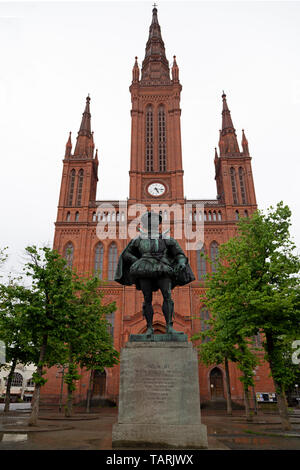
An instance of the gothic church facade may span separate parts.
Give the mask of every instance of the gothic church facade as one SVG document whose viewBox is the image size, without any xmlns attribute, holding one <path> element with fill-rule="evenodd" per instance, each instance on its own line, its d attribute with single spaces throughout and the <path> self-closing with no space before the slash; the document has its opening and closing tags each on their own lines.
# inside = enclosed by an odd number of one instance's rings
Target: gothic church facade
<svg viewBox="0 0 300 470">
<path fill-rule="evenodd" d="M 181 84 L 175 55 L 171 68 L 167 60 L 156 8 L 154 6 L 145 55 L 141 69 L 136 58 L 132 73 L 131 94 L 131 128 L 130 185 L 127 206 L 142 204 L 149 209 L 152 204 L 181 207 L 184 215 L 183 207 L 189 204 L 193 207 L 202 206 L 203 210 L 199 214 L 195 208 L 186 214 L 184 221 L 179 221 L 173 213 L 162 211 L 163 219 L 169 222 L 171 237 L 178 223 L 188 223 L 193 228 L 201 218 L 204 225 L 204 244 L 199 250 L 187 250 L 185 238 L 178 240 L 188 257 L 196 279 L 190 285 L 174 288 L 173 295 L 175 310 L 174 328 L 185 332 L 189 338 L 195 333 L 206 328 L 205 320 L 210 315 L 199 299 L 204 290 L 203 276 L 214 267 L 199 255 L 201 250 L 214 261 L 220 245 L 236 234 L 236 222 L 239 217 L 250 216 L 257 207 L 249 147 L 243 130 L 240 149 L 225 94 L 222 95 L 222 123 L 219 139 L 219 152 L 215 150 L 214 162 L 217 198 L 212 200 L 186 200 L 184 196 L 181 142 L 181 113 L 180 104 Z M 131 334 L 144 333 L 146 326 L 142 313 L 142 294 L 133 287 L 123 287 L 113 280 L 118 257 L 129 241 L 125 227 L 132 221 L 126 210 L 119 207 L 119 201 L 96 201 L 98 175 L 98 156 L 91 127 L 90 98 L 88 96 L 74 150 L 70 135 L 66 146 L 54 239 L 54 246 L 79 273 L 97 273 L 103 280 L 104 302 L 116 301 L 116 309 L 110 320 L 115 349 L 121 350 Z M 226 398 L 226 393 L 223 365 L 205 367 L 199 363 L 200 401 Z M 119 385 L 119 366 L 114 366 L 95 378 L 93 395 L 117 400 Z M 43 401 L 58 402 L 61 387 L 62 369 L 54 367 L 47 372 L 48 381 L 42 392 Z M 263 362 L 256 372 L 255 392 L 270 392 L 274 390 L 267 365 Z M 153 303 L 155 333 L 164 333 L 164 319 L 161 308 L 162 300 L 160 293 L 155 293 Z M 243 399 L 242 385 L 238 378 L 240 374 L 234 363 L 230 365 L 232 399 L 238 401 Z M 80 401 L 86 398 L 88 380 L 88 372 L 81 370 L 81 379 L 77 382 L 76 400 Z M 97 226 L 115 223 L 115 238 L 98 239 Z M 103 208 L 106 202 L 108 209 Z"/>
</svg>

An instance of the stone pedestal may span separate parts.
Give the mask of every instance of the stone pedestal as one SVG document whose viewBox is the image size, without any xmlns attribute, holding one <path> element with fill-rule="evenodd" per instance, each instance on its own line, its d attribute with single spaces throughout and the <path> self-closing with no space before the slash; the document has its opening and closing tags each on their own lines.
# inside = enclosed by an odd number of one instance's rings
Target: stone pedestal
<svg viewBox="0 0 300 470">
<path fill-rule="evenodd" d="M 119 406 L 118 423 L 114 425 L 112 437 L 113 447 L 130 447 L 142 445 L 174 448 L 207 448 L 207 435 L 206 426 L 201 424 L 197 353 L 190 342 L 181 340 L 165 341 L 164 335 L 154 335 L 156 340 L 140 341 L 135 338 L 126 344 L 121 353 Z"/>
</svg>

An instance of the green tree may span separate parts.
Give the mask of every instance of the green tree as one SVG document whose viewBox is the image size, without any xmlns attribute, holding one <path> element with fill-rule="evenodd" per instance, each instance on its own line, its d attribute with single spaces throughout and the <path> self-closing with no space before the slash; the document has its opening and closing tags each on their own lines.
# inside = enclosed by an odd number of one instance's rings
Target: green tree
<svg viewBox="0 0 300 470">
<path fill-rule="evenodd" d="M 41 387 L 46 383 L 46 379 L 43 377 L 45 373 L 45 366 L 50 366 L 59 363 L 65 362 L 65 347 L 61 339 L 66 325 L 67 315 L 70 303 L 74 298 L 73 275 L 72 271 L 67 267 L 66 262 L 57 252 L 46 247 L 38 249 L 37 247 L 33 246 L 25 249 L 30 258 L 29 262 L 25 266 L 25 270 L 26 276 L 31 280 L 31 297 L 29 302 L 25 307 L 25 321 L 26 329 L 31 330 L 33 344 L 38 347 L 39 353 L 36 372 L 33 375 L 35 386 L 33 398 L 31 415 L 29 421 L 29 425 L 36 425 L 38 417 L 40 392 Z"/>
<path fill-rule="evenodd" d="M 36 363 L 38 349 L 31 343 L 31 332 L 24 327 L 24 306 L 30 301 L 31 291 L 18 284 L 18 280 L 9 281 L 8 285 L 0 285 L 0 339 L 5 344 L 6 364 L 1 365 L 10 371 L 7 380 L 4 412 L 9 412 L 11 385 L 17 363 L 21 363 L 25 365 L 31 363 Z"/>
<path fill-rule="evenodd" d="M 219 364 L 223 363 L 225 371 L 226 396 L 227 404 L 227 414 L 232 415 L 232 406 L 229 367 L 229 361 L 236 363 L 242 374 L 239 378 L 243 385 L 244 393 L 245 409 L 247 420 L 251 419 L 249 399 L 249 387 L 253 385 L 253 381 L 254 369 L 258 363 L 258 359 L 249 346 L 249 342 L 242 337 L 236 329 L 235 323 L 231 321 L 232 316 L 225 310 L 217 313 L 211 312 L 210 319 L 205 321 L 209 325 L 209 329 L 198 333 L 193 336 L 191 340 L 201 340 L 201 343 L 197 345 L 199 352 L 200 360 L 206 365 Z"/>
<path fill-rule="evenodd" d="M 237 225 L 238 234 L 220 247 L 216 271 L 207 282 L 206 301 L 210 310 L 226 315 L 236 332 L 243 338 L 249 338 L 259 333 L 263 334 L 263 343 L 265 351 L 265 358 L 269 363 L 277 395 L 278 409 L 284 429 L 290 429 L 285 397 L 286 378 L 287 374 L 278 359 L 279 349 L 278 338 L 287 335 L 299 336 L 299 280 L 298 276 L 300 266 L 299 257 L 294 254 L 295 247 L 290 238 L 289 230 L 291 213 L 289 208 L 280 202 L 275 209 L 271 207 L 266 215 L 257 210 L 249 219 L 241 219 Z"/>
<path fill-rule="evenodd" d="M 65 413 L 68 418 L 72 415 L 73 397 L 73 393 L 76 388 L 76 381 L 81 377 L 78 373 L 78 367 L 80 366 L 92 371 L 99 370 L 103 371 L 105 367 L 111 367 L 118 362 L 119 353 L 114 349 L 111 337 L 108 331 L 108 323 L 106 319 L 107 315 L 115 310 L 115 302 L 105 305 L 102 304 L 103 292 L 99 291 L 100 283 L 99 279 L 95 277 L 88 279 L 81 279 L 77 277 L 74 283 L 74 287 L 76 295 L 70 304 L 67 317 L 67 327 L 64 332 L 63 338 L 68 350 L 68 368 L 65 377 L 65 381 L 67 384 L 68 393 Z M 90 396 L 90 387 L 89 385 L 88 396 L 88 400 Z"/>
</svg>

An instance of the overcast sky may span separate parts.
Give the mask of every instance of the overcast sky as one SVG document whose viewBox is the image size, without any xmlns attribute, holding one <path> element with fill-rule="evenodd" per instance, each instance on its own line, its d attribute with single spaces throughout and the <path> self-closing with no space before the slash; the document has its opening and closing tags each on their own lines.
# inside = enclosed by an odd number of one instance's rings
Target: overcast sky
<svg viewBox="0 0 300 470">
<path fill-rule="evenodd" d="M 130 152 L 130 86 L 135 55 L 142 64 L 152 13 L 152 2 L 0 2 L 0 59 L 1 234 L 0 246 L 9 245 L 10 257 L 7 268 L 19 269 L 25 246 L 29 244 L 47 244 L 52 246 L 65 146 L 70 130 L 75 144 L 87 93 L 91 96 L 92 127 L 100 161 L 97 199 L 123 199 L 128 197 Z M 248 138 L 258 205 L 262 210 L 282 200 L 292 208 L 293 236 L 300 247 L 300 190 L 299 173 L 300 150 L 299 119 L 300 97 L 300 2 L 195 1 L 191 2 L 158 1 L 158 16 L 169 62 L 176 54 L 182 86 L 181 116 L 185 197 L 205 200 L 216 197 L 213 161 L 221 124 L 222 90 L 226 91 L 228 104 L 240 144 L 242 127 Z"/>
</svg>

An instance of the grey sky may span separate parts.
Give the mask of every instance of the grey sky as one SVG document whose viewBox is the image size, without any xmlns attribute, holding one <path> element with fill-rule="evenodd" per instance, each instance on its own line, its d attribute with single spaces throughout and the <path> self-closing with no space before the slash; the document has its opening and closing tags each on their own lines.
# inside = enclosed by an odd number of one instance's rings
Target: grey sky
<svg viewBox="0 0 300 470">
<path fill-rule="evenodd" d="M 0 3 L 0 65 L 1 227 L 0 246 L 9 245 L 11 254 L 7 267 L 18 269 L 26 244 L 52 244 L 65 146 L 70 130 L 75 144 L 87 93 L 91 95 L 92 126 L 100 161 L 97 199 L 123 199 L 128 196 L 130 151 L 130 94 L 131 72 L 135 55 L 142 63 L 151 18 L 152 2 L 111 2 L 42 2 Z M 299 196 L 299 162 L 300 158 L 299 129 L 300 85 L 300 2 L 221 2 L 209 1 L 179 2 L 159 1 L 158 16 L 169 62 L 176 54 L 182 86 L 182 138 L 185 194 L 187 198 L 216 198 L 213 157 L 221 123 L 221 93 L 225 90 L 239 142 L 243 127 L 249 142 L 258 206 L 263 209 L 282 200 L 291 207 L 293 214 L 293 236 L 300 247 Z"/>
</svg>

